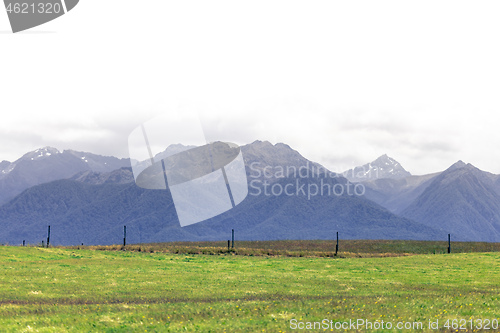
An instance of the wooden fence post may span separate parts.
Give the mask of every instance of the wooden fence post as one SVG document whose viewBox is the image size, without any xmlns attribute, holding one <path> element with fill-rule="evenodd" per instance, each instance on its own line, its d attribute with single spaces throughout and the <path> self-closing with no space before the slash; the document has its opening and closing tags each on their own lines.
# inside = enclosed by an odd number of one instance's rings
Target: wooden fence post
<svg viewBox="0 0 500 333">
<path fill-rule="evenodd" d="M 452 235 L 448 234 L 448 253 L 451 253 L 451 236 Z"/>
<path fill-rule="evenodd" d="M 339 247 L 339 234 L 337 230 L 336 235 L 336 245 L 335 256 L 337 256 Z"/>
<path fill-rule="evenodd" d="M 232 229 L 232 248 L 234 248 L 234 229 Z"/>
</svg>

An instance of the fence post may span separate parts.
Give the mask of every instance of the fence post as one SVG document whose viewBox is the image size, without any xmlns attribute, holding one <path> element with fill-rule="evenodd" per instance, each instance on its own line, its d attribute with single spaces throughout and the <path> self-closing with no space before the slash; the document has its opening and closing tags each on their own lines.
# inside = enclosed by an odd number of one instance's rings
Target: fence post
<svg viewBox="0 0 500 333">
<path fill-rule="evenodd" d="M 124 233 L 123 242 L 123 246 L 126 246 L 126 226 L 124 226 Z"/>
<path fill-rule="evenodd" d="M 452 235 L 448 234 L 448 253 L 451 253 L 451 236 Z"/>
<path fill-rule="evenodd" d="M 227 246 L 228 244 L 228 252 L 230 249 L 230 240 L 226 241 L 228 242 Z"/>
<path fill-rule="evenodd" d="M 44 242 L 44 240 L 42 240 L 42 248 L 45 247 Z"/>
<path fill-rule="evenodd" d="M 25 240 L 23 240 L 23 248 L 25 245 Z"/>
<path fill-rule="evenodd" d="M 47 249 L 49 247 L 50 239 L 50 224 L 48 227 L 47 245 Z"/>
<path fill-rule="evenodd" d="M 337 256 L 339 247 L 339 234 L 337 230 L 336 235 L 336 245 L 335 256 Z"/>
<path fill-rule="evenodd" d="M 232 229 L 232 248 L 234 248 L 234 229 Z"/>
</svg>

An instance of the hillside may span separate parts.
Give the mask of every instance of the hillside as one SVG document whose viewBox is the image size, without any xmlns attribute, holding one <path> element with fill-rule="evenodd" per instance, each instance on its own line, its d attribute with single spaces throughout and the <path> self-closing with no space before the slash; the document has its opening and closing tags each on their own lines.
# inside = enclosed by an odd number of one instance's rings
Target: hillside
<svg viewBox="0 0 500 333">
<path fill-rule="evenodd" d="M 266 179 L 270 182 L 273 182 L 280 178 L 289 176 L 298 178 L 300 169 L 307 169 L 312 172 L 321 173 L 330 173 L 326 168 L 317 163 L 311 161 L 302 156 L 299 152 L 293 149 L 289 145 L 282 143 L 278 143 L 274 145 L 267 141 L 261 141 L 257 140 L 250 144 L 245 145 L 240 148 L 242 152 L 249 179 L 257 179 L 262 180 Z"/>
<path fill-rule="evenodd" d="M 386 178 L 363 181 L 362 183 L 366 189 L 365 197 L 379 204 L 394 213 L 399 214 L 411 204 L 431 183 L 434 178 L 440 174 L 438 173 L 431 174 L 418 176 L 410 176 L 396 179 L 392 178 Z"/>
<path fill-rule="evenodd" d="M 500 241 L 500 198 L 492 181 L 496 176 L 482 171 L 471 165 L 459 161 L 434 179 L 421 195 L 407 208 L 402 212 L 402 216 L 418 221 L 432 227 L 451 233 L 455 240 L 470 241 Z"/>
<path fill-rule="evenodd" d="M 76 244 L 121 244 L 123 225 L 127 225 L 128 238 L 130 243 L 147 242 L 218 240 L 227 239 L 231 229 L 235 229 L 239 239 L 252 240 L 295 239 L 332 239 L 337 231 L 342 232 L 343 238 L 382 239 L 443 239 L 444 235 L 434 229 L 407 219 L 400 218 L 374 203 L 363 198 L 346 195 L 339 197 L 333 195 L 313 196 L 309 199 L 303 194 L 289 196 L 284 194 L 278 196 L 261 194 L 257 195 L 256 188 L 250 189 L 250 194 L 242 203 L 226 213 L 206 221 L 182 228 L 179 224 L 169 191 L 143 190 L 132 184 L 113 184 L 91 185 L 69 180 L 61 180 L 30 188 L 0 209 L 0 242 L 18 244 L 25 240 L 30 243 L 40 243 L 46 236 L 47 225 L 51 225 L 52 243 L 65 245 Z M 278 181 L 281 186 L 298 184 L 306 187 L 320 184 L 319 179 L 307 179 L 285 178 Z M 341 179 L 326 179 L 332 186 L 343 180 Z"/>
<path fill-rule="evenodd" d="M 129 167 L 130 163 L 128 159 L 119 159 L 115 157 L 109 157 L 97 155 L 90 153 L 67 150 L 61 152 L 55 148 L 45 147 L 25 154 L 19 159 L 12 163 L 5 161 L 0 164 L 0 205 L 6 202 L 30 187 L 41 184 L 57 180 L 70 178 L 77 173 L 85 171 L 101 172 L 108 172 L 125 167 Z"/>
</svg>

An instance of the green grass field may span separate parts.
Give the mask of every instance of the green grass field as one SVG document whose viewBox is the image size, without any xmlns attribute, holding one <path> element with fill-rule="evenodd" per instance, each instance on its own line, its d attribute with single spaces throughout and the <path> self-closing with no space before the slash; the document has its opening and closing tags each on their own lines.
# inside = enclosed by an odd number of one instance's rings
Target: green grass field
<svg viewBox="0 0 500 333">
<path fill-rule="evenodd" d="M 424 322 L 423 331 L 429 331 L 427 322 L 439 320 L 440 331 L 453 331 L 443 327 L 447 319 L 472 320 L 475 327 L 479 327 L 479 320 L 500 320 L 500 254 L 496 252 L 482 253 L 427 254 L 407 256 L 376 258 L 350 258 L 236 255 L 232 253 L 215 255 L 179 254 L 146 251 L 145 245 L 140 251 L 101 251 L 85 249 L 18 247 L 1 246 L 0 251 L 0 332 L 9 332 L 270 332 L 291 331 L 291 319 L 306 323 L 327 319 L 333 323 L 359 319 L 389 322 Z M 394 246 L 387 252 L 398 253 Z M 493 329 L 494 321 L 488 325 Z"/>
<path fill-rule="evenodd" d="M 335 241 L 329 240 L 278 240 L 276 241 L 237 241 L 234 249 L 228 249 L 227 242 L 179 242 L 144 244 L 127 245 L 127 251 L 156 252 L 182 254 L 222 254 L 231 253 L 236 255 L 263 256 L 312 257 L 335 257 Z M 341 240 L 339 249 L 338 258 L 356 258 L 400 256 L 418 254 L 438 254 L 447 253 L 448 242 L 402 240 Z M 452 242 L 452 253 L 493 252 L 500 252 L 500 243 L 474 242 Z M 120 250 L 124 248 L 120 245 L 113 245 L 109 246 L 81 246 L 67 247 L 73 249 L 112 250 Z"/>
</svg>

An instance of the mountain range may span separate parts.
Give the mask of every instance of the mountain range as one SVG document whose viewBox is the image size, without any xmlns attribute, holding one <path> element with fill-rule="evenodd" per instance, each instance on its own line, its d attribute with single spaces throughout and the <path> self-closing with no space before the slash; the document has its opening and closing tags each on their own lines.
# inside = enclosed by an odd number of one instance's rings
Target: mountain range
<svg viewBox="0 0 500 333">
<path fill-rule="evenodd" d="M 123 225 L 127 225 L 128 243 L 188 240 L 219 240 L 227 238 L 231 228 L 236 230 L 238 239 L 260 240 L 273 239 L 331 239 L 338 230 L 343 238 L 360 239 L 445 239 L 447 233 L 451 233 L 454 240 L 500 241 L 500 177 L 480 170 L 469 164 L 457 162 L 445 171 L 423 176 L 413 176 L 391 157 L 384 155 L 372 162 L 340 174 L 326 173 L 321 177 L 304 177 L 292 171 L 304 168 L 314 171 L 327 169 L 307 159 L 287 145 L 280 143 L 274 145 L 266 141 L 257 141 L 241 147 L 249 183 L 249 194 L 243 202 L 227 212 L 206 221 L 181 228 L 178 221 L 172 198 L 168 190 L 144 190 L 135 185 L 129 160 L 72 151 L 62 151 L 47 147 L 27 154 L 13 163 L 0 162 L 0 200 L 4 201 L 0 209 L 0 242 L 18 244 L 25 240 L 29 243 L 38 243 L 45 237 L 47 225 L 51 225 L 51 244 L 109 244 L 121 242 Z M 308 196 L 297 191 L 292 196 L 285 193 L 265 195 L 265 180 L 281 189 L 287 186 L 310 188 L 362 185 L 365 191 L 363 196 L 349 194 Z M 188 148 L 177 145 L 169 148 L 163 153 L 167 156 Z"/>
<path fill-rule="evenodd" d="M 442 230 L 452 230 L 460 239 L 469 240 L 496 241 L 500 240 L 500 197 L 495 185 L 496 176 L 480 170 L 470 164 L 459 161 L 437 176 L 433 180 L 417 198 L 407 207 L 402 211 L 400 215 L 431 226 L 437 226 Z"/>
<path fill-rule="evenodd" d="M 339 230 L 343 238 L 389 239 L 437 239 L 440 233 L 437 229 L 395 215 L 377 204 L 362 197 L 344 195 L 340 196 L 315 196 L 308 200 L 304 194 L 294 195 L 249 195 L 242 203 L 232 210 L 206 221 L 181 228 L 175 212 L 172 198 L 168 190 L 143 190 L 133 183 L 92 185 L 72 180 L 60 180 L 30 188 L 0 209 L 3 227 L 0 233 L 0 241 L 18 245 L 24 240 L 29 243 L 40 243 L 46 234 L 47 226 L 51 225 L 52 244 L 112 244 L 121 242 L 123 225 L 127 226 L 128 243 L 147 242 L 214 240 L 225 239 L 232 228 L 236 230 L 238 239 L 257 240 L 282 239 L 331 239 Z M 302 185 L 319 184 L 319 179 L 283 178 L 277 181 L 282 187 L 298 182 Z M 325 179 L 331 184 L 337 184 L 342 179 Z"/>
<path fill-rule="evenodd" d="M 82 171 L 105 172 L 109 172 L 124 167 L 130 167 L 130 161 L 127 159 L 119 159 L 115 157 L 107 157 L 89 153 L 66 150 L 62 152 L 54 148 L 49 147 L 45 147 L 26 154 L 14 162 L 4 161 L 0 163 L 0 205 L 13 198 L 27 188 L 56 180 L 69 178 Z"/>
<path fill-rule="evenodd" d="M 365 197 L 379 204 L 399 216 L 404 217 L 451 234 L 455 240 L 468 241 L 500 241 L 500 197 L 499 176 L 480 170 L 472 165 L 459 161 L 442 172 L 419 176 L 409 176 L 401 178 L 390 178 L 374 179 L 361 182 L 366 188 Z"/>
</svg>

